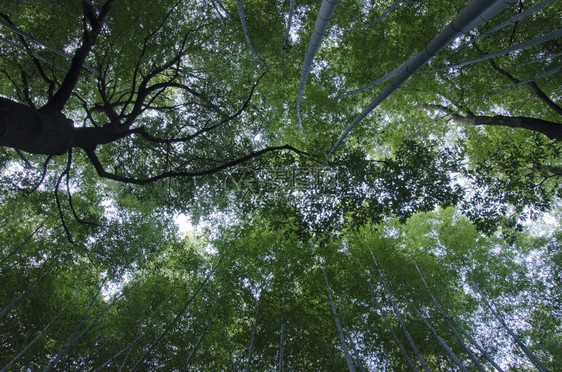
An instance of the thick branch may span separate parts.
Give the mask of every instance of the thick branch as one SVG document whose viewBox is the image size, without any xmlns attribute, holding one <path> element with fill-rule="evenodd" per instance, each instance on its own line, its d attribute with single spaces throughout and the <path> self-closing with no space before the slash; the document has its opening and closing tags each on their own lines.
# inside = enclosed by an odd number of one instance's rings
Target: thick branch
<svg viewBox="0 0 562 372">
<path fill-rule="evenodd" d="M 548 172 L 552 175 L 557 176 L 562 176 L 562 167 L 544 164 L 540 167 L 543 169 Z"/>
<path fill-rule="evenodd" d="M 289 145 L 285 145 L 283 146 L 279 146 L 269 147 L 249 154 L 240 158 L 226 162 L 218 166 L 198 171 L 178 171 L 164 172 L 158 175 L 141 179 L 132 177 L 119 175 L 106 171 L 95 153 L 94 149 L 85 149 L 87 155 L 100 177 L 106 178 L 121 182 L 142 185 L 144 185 L 155 182 L 161 179 L 183 177 L 196 177 L 214 174 L 226 169 L 231 168 L 248 161 L 252 159 L 258 158 L 268 153 L 281 150 L 289 150 L 301 155 L 304 153 Z"/>
<path fill-rule="evenodd" d="M 114 128 L 105 126 L 107 127 L 86 127 L 72 128 L 70 136 L 70 147 L 77 147 L 85 149 L 95 148 L 99 145 L 108 144 L 128 136 L 133 133 L 130 131 L 120 131 Z"/>
<path fill-rule="evenodd" d="M 115 110 L 115 105 L 110 103 L 107 93 L 107 86 L 108 88 L 107 80 L 107 76 L 109 68 L 109 63 L 104 70 L 101 62 L 98 69 L 98 81 L 97 83 L 99 92 L 103 103 L 102 110 L 105 112 L 111 123 L 117 123 L 119 119 L 119 116 Z M 107 57 L 104 55 L 104 59 Z"/>
<path fill-rule="evenodd" d="M 69 99 L 77 83 L 80 73 L 85 61 L 96 41 L 100 31 L 104 19 L 107 15 L 110 9 L 113 0 L 107 0 L 95 22 L 92 22 L 92 32 L 85 29 L 81 46 L 76 50 L 72 59 L 70 67 L 61 85 L 57 91 L 40 110 L 44 112 L 61 112 L 66 103 Z M 90 20 L 91 16 L 83 15 Z"/>
<path fill-rule="evenodd" d="M 524 117 L 494 116 L 476 116 L 474 119 L 474 125 L 495 125 L 512 127 L 517 128 L 523 128 L 541 133 L 545 135 L 551 139 L 562 140 L 562 124 L 559 124 L 552 122 L 534 118 Z"/>
<path fill-rule="evenodd" d="M 35 186 L 28 190 L 24 190 L 25 193 L 30 194 L 31 194 L 36 191 L 43 182 L 45 178 L 47 172 L 48 164 L 52 157 L 52 155 L 49 155 L 46 159 L 43 165 L 43 169 L 42 174 L 39 180 Z"/>
<path fill-rule="evenodd" d="M 66 173 L 66 185 L 68 201 L 69 206 L 72 213 L 76 221 L 82 224 L 92 226 L 99 226 L 97 223 L 89 222 L 79 217 L 75 209 L 70 188 L 70 173 L 72 162 L 72 151 L 69 151 L 67 166 Z"/>
<path fill-rule="evenodd" d="M 522 128 L 541 133 L 551 139 L 562 140 L 562 124 L 534 118 L 526 117 L 513 117 L 500 115 L 492 116 L 472 116 L 474 115 L 463 116 L 457 113 L 453 110 L 445 106 L 430 104 L 432 105 L 422 105 L 422 107 L 440 111 L 450 116 L 457 122 L 469 125 L 489 125 L 504 126 L 516 128 Z"/>
</svg>

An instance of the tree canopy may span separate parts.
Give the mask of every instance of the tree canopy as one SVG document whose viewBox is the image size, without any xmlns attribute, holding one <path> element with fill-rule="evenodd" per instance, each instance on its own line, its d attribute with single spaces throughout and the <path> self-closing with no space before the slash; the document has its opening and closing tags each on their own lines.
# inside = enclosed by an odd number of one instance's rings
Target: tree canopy
<svg viewBox="0 0 562 372">
<path fill-rule="evenodd" d="M 349 0 L 345 1 L 181 0 L 136 1 L 128 0 L 6 0 L 0 7 L 0 210 L 2 253 L 0 257 L 0 369 L 5 370 L 366 370 L 557 371 L 562 363 L 561 251 L 562 143 L 561 64 L 562 2 L 553 0 Z"/>
</svg>

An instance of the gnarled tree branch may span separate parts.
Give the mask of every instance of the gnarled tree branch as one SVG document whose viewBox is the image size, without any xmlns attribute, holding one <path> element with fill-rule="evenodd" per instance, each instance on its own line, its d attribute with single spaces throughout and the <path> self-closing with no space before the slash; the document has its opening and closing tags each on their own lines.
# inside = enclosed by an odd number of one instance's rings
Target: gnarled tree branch
<svg viewBox="0 0 562 372">
<path fill-rule="evenodd" d="M 86 149 L 86 154 L 100 177 L 114 180 L 120 182 L 142 185 L 153 183 L 160 180 L 168 178 L 189 177 L 196 177 L 214 174 L 226 169 L 234 167 L 253 159 L 258 158 L 268 153 L 283 150 L 289 150 L 302 156 L 303 152 L 289 145 L 275 146 L 256 151 L 242 157 L 229 161 L 223 163 L 217 166 L 198 171 L 176 171 L 164 172 L 155 176 L 144 178 L 138 178 L 120 175 L 106 171 L 96 154 L 94 149 Z"/>
<path fill-rule="evenodd" d="M 149 134 L 143 127 L 136 128 L 129 131 L 129 133 L 141 135 L 146 139 L 152 142 L 159 143 L 170 143 L 187 142 L 205 133 L 207 133 L 231 121 L 242 114 L 249 104 L 256 88 L 259 82 L 265 74 L 263 73 L 252 87 L 248 97 L 245 101 L 240 109 L 233 114 L 229 116 L 217 123 L 203 128 L 188 136 L 177 138 L 158 138 Z M 159 86 L 155 89 L 160 89 L 168 87 L 176 87 L 188 90 L 191 94 L 191 89 L 183 84 L 173 83 L 163 83 L 155 85 Z M 151 86 L 149 89 L 153 88 L 155 86 Z M 219 109 L 223 115 L 225 114 Z"/>
</svg>

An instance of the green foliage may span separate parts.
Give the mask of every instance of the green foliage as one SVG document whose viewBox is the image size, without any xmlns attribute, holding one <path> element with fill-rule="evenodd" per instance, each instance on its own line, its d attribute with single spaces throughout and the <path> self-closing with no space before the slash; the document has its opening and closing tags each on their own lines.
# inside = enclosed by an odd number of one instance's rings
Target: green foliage
<svg viewBox="0 0 562 372">
<path fill-rule="evenodd" d="M 60 354 L 55 370 L 134 369 L 163 370 L 215 370 L 275 370 L 345 370 L 347 366 L 323 276 L 325 269 L 339 320 L 356 369 L 409 370 L 396 338 L 419 370 L 423 367 L 404 331 L 409 334 L 432 371 L 457 369 L 414 310 L 414 304 L 471 372 L 478 366 L 451 331 L 451 323 L 469 345 L 469 335 L 505 369 L 532 370 L 532 365 L 514 343 L 492 310 L 501 314 L 523 342 L 553 371 L 561 364 L 562 268 L 560 213 L 562 153 L 560 142 L 528 129 L 466 124 L 474 116 L 522 116 L 559 123 L 561 73 L 519 85 L 558 65 L 559 39 L 461 68 L 434 70 L 529 40 L 559 28 L 562 2 L 556 3 L 471 45 L 470 39 L 540 2 L 536 0 L 521 1 L 450 45 L 360 124 L 328 164 L 321 164 L 339 134 L 389 81 L 354 95 L 342 96 L 379 78 L 422 50 L 468 2 L 406 0 L 377 24 L 369 24 L 395 1 L 344 1 L 338 6 L 319 50 L 302 99 L 302 130 L 297 123 L 295 96 L 304 57 L 320 5 L 318 1 L 296 1 L 288 48 L 282 50 L 290 1 L 243 0 L 248 33 L 262 63 L 257 65 L 239 21 L 236 1 L 114 1 L 61 113 L 73 120 L 75 128 L 115 130 L 114 116 L 133 122 L 127 135 L 95 145 L 95 153 L 106 171 L 127 179 L 108 180 L 95 169 L 89 149 L 76 147 L 62 156 L 35 155 L 0 146 L 0 335 L 0 366 L 14 361 L 13 370 L 43 370 Z M 46 104 L 59 89 L 91 23 L 84 14 L 88 1 L 10 0 L 0 6 L 0 19 L 24 31 L 24 36 L 1 27 L 0 96 L 36 108 Z M 263 149 L 289 143 L 299 151 L 276 151 L 197 177 L 168 177 L 143 185 L 131 183 L 171 172 L 204 172 Z M 180 213 L 188 216 L 195 229 L 184 236 L 174 221 Z M 492 369 L 484 353 L 471 344 L 475 360 Z M 549 234 L 538 220 L 545 215 L 556 229 Z M 0 119 L 0 138 L 6 125 L 3 115 Z M 99 10 L 106 2 L 91 0 Z"/>
</svg>

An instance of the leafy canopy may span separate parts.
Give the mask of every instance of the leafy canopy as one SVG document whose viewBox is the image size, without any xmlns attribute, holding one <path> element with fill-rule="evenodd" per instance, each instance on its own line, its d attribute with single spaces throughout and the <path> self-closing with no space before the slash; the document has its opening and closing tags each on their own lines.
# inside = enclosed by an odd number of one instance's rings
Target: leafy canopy
<svg viewBox="0 0 562 372">
<path fill-rule="evenodd" d="M 553 370 L 561 363 L 560 254 L 561 139 L 560 2 L 531 0 L 505 3 L 505 9 L 477 28 L 465 30 L 358 123 L 326 163 L 326 157 L 343 131 L 392 82 L 397 68 L 421 52 L 465 9 L 477 13 L 484 1 L 304 1 L 221 0 L 201 1 L 63 0 L 9 0 L 0 5 L 0 215 L 1 227 L 0 299 L 1 365 L 8 369 L 100 370 L 107 369 L 160 370 L 346 370 L 458 369 Z M 188 216 L 193 230 L 183 234 L 175 223 L 179 215 Z"/>
</svg>

